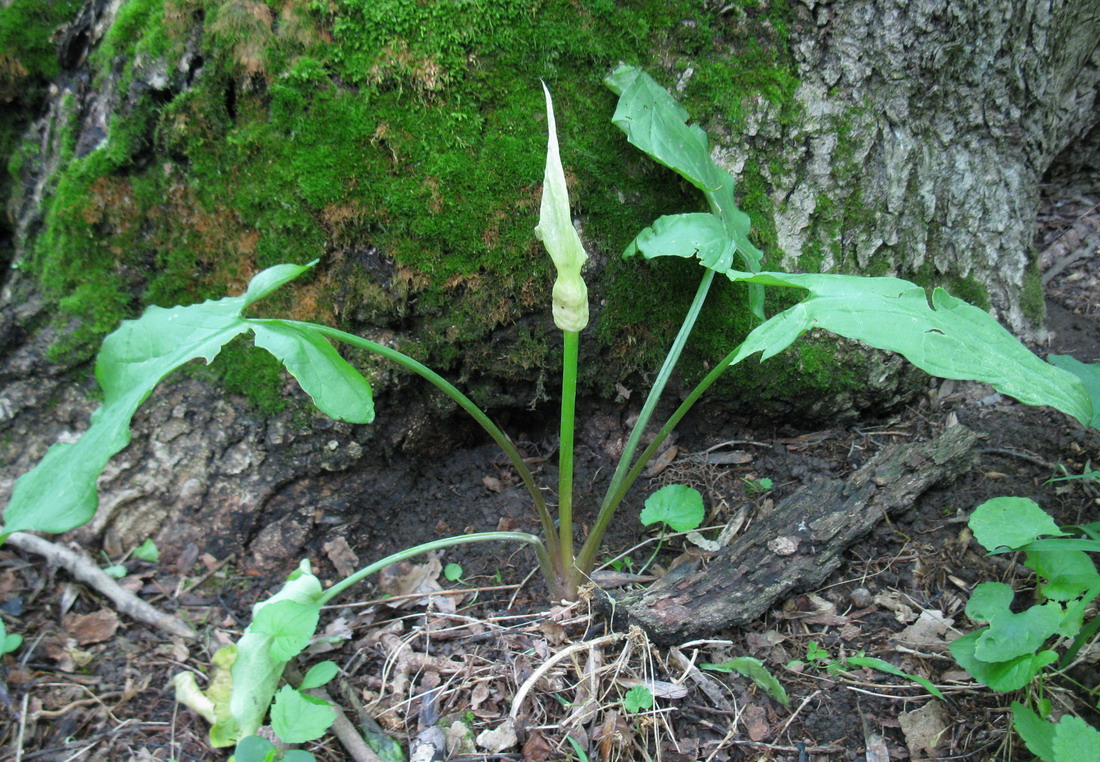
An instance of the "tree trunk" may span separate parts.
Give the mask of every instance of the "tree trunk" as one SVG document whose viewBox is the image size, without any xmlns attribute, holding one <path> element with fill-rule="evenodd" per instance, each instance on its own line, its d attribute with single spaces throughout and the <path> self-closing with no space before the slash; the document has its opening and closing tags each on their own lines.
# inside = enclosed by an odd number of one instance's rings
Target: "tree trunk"
<svg viewBox="0 0 1100 762">
<path fill-rule="evenodd" d="M 799 15 L 804 20 L 793 46 L 801 82 L 796 94 L 803 111 L 790 127 L 774 131 L 762 117 L 760 130 L 734 164 L 768 146 L 780 150 L 782 170 L 773 174 L 777 237 L 786 267 L 818 265 L 806 252 L 818 252 L 821 270 L 838 268 L 859 272 L 894 272 L 917 280 L 943 282 L 959 296 L 988 306 L 1017 334 L 1034 335 L 1043 318 L 1042 293 L 1032 245 L 1041 179 L 1058 154 L 1097 124 L 1100 75 L 1100 6 L 1093 0 L 987 2 L 983 1 L 891 0 L 828 3 L 809 0 Z"/>
<path fill-rule="evenodd" d="M 253 272 L 280 261 L 322 259 L 314 278 L 261 309 L 342 327 L 398 347 L 444 371 L 486 407 L 519 411 L 544 401 L 557 371 L 556 334 L 549 320 L 549 261 L 533 239 L 545 140 L 539 77 L 555 90 L 563 155 L 587 246 L 594 318 L 585 340 L 587 389 L 607 396 L 656 367 L 694 290 L 698 271 L 689 263 L 620 263 L 617 253 L 659 214 L 699 207 L 698 194 L 634 152 L 608 123 L 615 101 L 599 80 L 620 59 L 639 63 L 672 88 L 716 142 L 715 154 L 740 178 L 739 199 L 771 264 L 797 268 L 900 274 L 991 305 L 1017 331 L 1030 334 L 1041 321 L 1041 295 L 1030 251 L 1037 185 L 1056 154 L 1097 121 L 1100 21 L 1094 0 L 667 3 L 504 3 L 200 0 L 142 2 L 7 0 L 0 39 L 0 147 L 13 176 L 0 242 L 11 239 L 0 304 L 0 500 L 52 442 L 79 434 L 94 404 L 90 360 L 104 334 L 148 304 L 184 303 L 238 292 Z M 348 511 L 385 510 L 386 454 L 431 443 L 450 410 L 413 380 L 372 357 L 352 356 L 382 395 L 378 425 L 352 429 L 277 407 L 287 383 L 258 352 L 234 346 L 209 380 L 192 375 L 155 394 L 135 425 L 135 440 L 102 481 L 102 512 L 84 536 L 116 530 L 126 546 L 152 535 L 177 549 L 217 537 L 222 550 L 247 548 L 257 562 L 293 558 L 302 543 L 370 521 Z M 899 362 L 857 373 L 830 351 L 777 357 L 763 380 L 738 380 L 736 405 L 771 396 L 796 406 L 829 398 L 828 410 L 881 405 L 905 393 Z M 686 358 L 687 377 L 726 352 L 745 326 L 741 293 L 717 291 L 696 333 L 701 349 Z M 411 490 L 411 476 L 390 486 Z"/>
</svg>

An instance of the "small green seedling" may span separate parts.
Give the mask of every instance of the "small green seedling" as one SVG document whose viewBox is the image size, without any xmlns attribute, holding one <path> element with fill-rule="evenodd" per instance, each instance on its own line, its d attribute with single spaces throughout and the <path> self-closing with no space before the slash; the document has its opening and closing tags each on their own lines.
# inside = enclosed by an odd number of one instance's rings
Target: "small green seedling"
<svg viewBox="0 0 1100 762">
<path fill-rule="evenodd" d="M 661 524 L 661 533 L 657 546 L 639 572 L 643 574 L 662 549 L 667 527 L 676 532 L 688 532 L 697 529 L 702 523 L 705 517 L 705 510 L 701 493 L 695 489 L 684 485 L 674 484 L 659 489 L 648 498 L 640 515 L 640 522 L 646 526 Z"/>
<path fill-rule="evenodd" d="M 128 573 L 128 568 L 123 564 L 113 564 L 103 568 L 103 572 L 114 579 L 123 579 Z"/>
<path fill-rule="evenodd" d="M 139 560 L 151 563 L 156 563 L 159 561 L 160 553 L 159 549 L 152 539 L 146 539 L 141 545 L 134 549 L 132 555 Z"/>
<path fill-rule="evenodd" d="M 630 688 L 623 697 L 623 707 L 629 713 L 633 714 L 651 709 L 654 704 L 654 698 L 652 692 L 644 686 L 640 685 L 635 685 Z"/>
<path fill-rule="evenodd" d="M 1002 582 L 984 582 L 976 586 L 966 606 L 967 616 L 984 626 L 950 643 L 953 656 L 976 680 L 999 692 L 1015 691 L 1035 684 L 1039 690 L 1030 692 L 1041 696 L 1047 667 L 1057 663 L 1060 670 L 1068 667 L 1082 647 L 1094 638 L 1100 626 L 1100 615 L 1085 623 L 1087 609 L 1100 594 L 1100 576 L 1089 552 L 1100 552 L 1100 539 L 1096 535 L 1096 526 L 1071 528 L 1087 535 L 1087 540 L 1073 536 L 1078 532 L 1060 526 L 1033 501 L 1027 498 L 999 497 L 977 506 L 968 522 L 976 540 L 991 553 L 1024 551 L 1024 565 L 1033 570 L 1039 579 L 1036 604 L 1020 611 L 1013 610 L 1014 590 Z M 1056 723 L 1049 722 L 1050 702 L 1036 701 L 1039 712 L 1014 701 L 1012 707 L 1015 728 L 1031 752 L 1045 762 L 1068 762 L 1072 760 L 1100 758 L 1100 732 L 1078 717 L 1066 714 Z M 1054 648 L 1061 637 L 1071 641 L 1061 657 Z"/>
<path fill-rule="evenodd" d="M 695 530 L 701 525 L 706 514 L 701 493 L 695 489 L 684 485 L 674 484 L 663 487 L 652 494 L 645 502 L 645 507 L 640 515 L 640 522 L 646 526 L 661 524 L 663 532 L 666 526 L 676 532 L 685 532 Z"/>
<path fill-rule="evenodd" d="M 761 494 L 765 493 L 773 488 L 775 482 L 770 478 L 764 477 L 755 479 L 751 479 L 744 477 L 740 478 L 745 485 L 746 491 L 752 494 Z"/>
<path fill-rule="evenodd" d="M 443 574 L 446 579 L 451 582 L 456 582 L 461 581 L 464 571 L 462 566 L 456 563 L 447 563 L 443 570 Z"/>
<path fill-rule="evenodd" d="M 809 665 L 820 669 L 824 669 L 831 674 L 836 674 L 843 670 L 841 663 L 834 659 L 828 651 L 819 645 L 817 641 L 808 641 L 804 660 L 791 660 L 786 666 L 791 669 L 799 669 Z"/>
<path fill-rule="evenodd" d="M 243 739 L 237 746 L 231 761 L 237 762 L 315 762 L 316 758 L 313 754 L 300 750 L 288 750 L 281 753 L 268 739 L 258 736 L 250 736 Z"/>
<path fill-rule="evenodd" d="M 941 700 L 946 700 L 941 691 L 929 680 L 921 676 L 908 673 L 887 661 L 873 657 L 866 657 L 861 650 L 859 654 L 845 658 L 848 666 L 859 667 L 871 669 L 912 681 L 922 686 L 928 693 Z"/>
<path fill-rule="evenodd" d="M 16 651 L 23 644 L 23 636 L 16 633 L 7 633 L 5 624 L 0 619 L 0 655 Z"/>
<path fill-rule="evenodd" d="M 885 660 L 866 656 L 862 651 L 855 655 L 839 660 L 833 658 L 829 652 L 815 641 L 810 641 L 807 646 L 806 661 L 795 660 L 787 664 L 788 668 L 804 667 L 807 663 L 817 668 L 824 669 L 831 675 L 837 675 L 847 671 L 851 668 L 868 668 L 915 682 L 921 686 L 933 696 L 941 700 L 945 700 L 944 695 L 933 683 L 926 678 L 908 673 Z"/>
<path fill-rule="evenodd" d="M 612 559 L 605 562 L 605 565 L 618 572 L 626 572 L 631 571 L 634 567 L 634 560 L 627 556 L 624 557 Z"/>
<path fill-rule="evenodd" d="M 1100 482 L 1100 470 L 1095 470 L 1090 467 L 1086 470 L 1079 474 L 1075 474 L 1071 473 L 1065 464 L 1058 464 L 1058 468 L 1062 472 L 1062 476 L 1052 477 L 1045 482 L 1046 484 L 1070 481 Z"/>
<path fill-rule="evenodd" d="M 1042 582 L 1037 589 L 1039 602 L 1019 612 L 1013 610 L 1014 590 L 1003 582 L 984 582 L 976 586 L 965 608 L 969 618 L 986 625 L 952 642 L 951 650 L 957 661 L 979 681 L 996 690 L 1007 692 L 1025 687 L 1048 666 L 1060 660 L 1058 654 L 1047 645 L 1056 635 L 1072 641 L 1061 661 L 1064 667 L 1100 627 L 1100 618 L 1096 617 L 1086 624 L 1084 619 L 1088 605 L 1100 595 L 1100 575 L 1087 551 L 1100 552 L 1100 540 L 1076 539 L 1056 524 L 1034 501 L 1025 498 L 1001 497 L 987 501 L 974 510 L 968 523 L 977 541 L 990 552 L 1025 551 L 1024 565 L 1036 572 Z"/>
<path fill-rule="evenodd" d="M 708 663 L 700 665 L 702 669 L 728 673 L 735 672 L 750 679 L 769 696 L 785 707 L 789 707 L 789 699 L 784 687 L 771 673 L 761 660 L 751 657 L 736 657 L 720 664 Z"/>
</svg>

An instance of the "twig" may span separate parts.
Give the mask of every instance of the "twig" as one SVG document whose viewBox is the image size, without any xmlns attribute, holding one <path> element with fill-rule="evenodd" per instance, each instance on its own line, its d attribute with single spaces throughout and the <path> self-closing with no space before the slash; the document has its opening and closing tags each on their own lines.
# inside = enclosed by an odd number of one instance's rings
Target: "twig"
<svg viewBox="0 0 1100 762">
<path fill-rule="evenodd" d="M 367 744 L 351 722 L 346 717 L 342 707 L 338 705 L 324 689 L 319 688 L 307 691 L 310 695 L 326 700 L 336 713 L 336 718 L 331 727 L 332 731 L 344 747 L 354 762 L 384 762 Z"/>
<path fill-rule="evenodd" d="M 532 569 L 517 586 L 510 599 L 507 606 L 508 609 L 512 609 L 514 606 L 517 598 L 524 586 L 531 580 L 538 570 L 537 566 L 532 568 Z"/>
<path fill-rule="evenodd" d="M 734 739 L 730 738 L 722 741 L 708 741 L 707 744 L 730 743 L 735 745 L 786 753 L 802 753 L 827 754 L 836 753 L 844 750 L 837 744 L 825 746 L 787 746 L 741 739 Z"/>
<path fill-rule="evenodd" d="M 30 692 L 23 694 L 19 718 L 19 723 L 16 744 L 15 762 L 20 762 L 23 757 L 23 745 Z"/>
<path fill-rule="evenodd" d="M 533 672 L 518 689 L 513 700 L 509 716 L 514 722 L 517 718 L 520 708 L 526 696 L 538 681 L 559 662 L 580 651 L 619 641 L 627 637 L 627 633 L 613 632 L 595 639 L 575 643 L 550 657 Z"/>
<path fill-rule="evenodd" d="M 371 600 L 348 603 L 329 604 L 321 607 L 322 610 L 337 609 L 348 609 L 361 608 L 378 605 L 388 605 L 405 600 L 429 598 L 437 596 L 459 596 L 474 593 L 505 590 L 512 590 L 521 587 L 521 585 L 510 584 L 484 587 L 451 589 L 444 589 L 427 592 L 421 592 L 405 594 Z"/>
<path fill-rule="evenodd" d="M 1078 249 L 1064 256 L 1055 263 L 1043 274 L 1041 282 L 1043 286 L 1047 286 L 1056 277 L 1074 263 L 1095 253 L 1100 237 L 1094 236 L 1089 236 Z M 1058 243 L 1065 234 L 1065 231 L 1046 249 L 1048 250 Z"/>
<path fill-rule="evenodd" d="M 776 737 L 780 736 L 786 730 L 789 725 L 802 710 L 810 701 L 821 693 L 820 689 L 815 691 L 805 698 L 794 712 L 787 719 L 775 734 Z"/>
<path fill-rule="evenodd" d="M 994 454 L 1018 458 L 1030 462 L 1034 464 L 1054 471 L 1058 471 L 1058 465 L 1027 452 L 1006 448 L 990 447 L 977 450 L 978 454 Z"/>
<path fill-rule="evenodd" d="M 670 651 L 670 655 L 684 671 L 683 675 L 674 682 L 680 685 L 687 676 L 724 712 L 735 713 L 736 709 L 726 698 L 718 686 L 717 681 L 704 673 L 695 666 L 695 657 L 698 651 L 693 649 L 693 657 L 689 660 L 679 649 L 674 647 Z"/>
<path fill-rule="evenodd" d="M 223 559 L 217 562 L 214 567 L 210 569 L 189 585 L 184 586 L 184 579 L 181 575 L 181 582 L 173 596 L 176 599 L 183 593 L 191 592 L 201 586 L 215 574 L 236 557 L 236 553 L 231 553 Z"/>
<path fill-rule="evenodd" d="M 123 588 L 113 579 L 83 555 L 63 546 L 25 532 L 14 532 L 7 538 L 7 542 L 18 549 L 45 557 L 49 563 L 60 566 L 78 579 L 87 584 L 112 601 L 120 612 L 176 636 L 192 639 L 197 638 L 197 633 L 179 618 L 162 612 Z"/>
</svg>

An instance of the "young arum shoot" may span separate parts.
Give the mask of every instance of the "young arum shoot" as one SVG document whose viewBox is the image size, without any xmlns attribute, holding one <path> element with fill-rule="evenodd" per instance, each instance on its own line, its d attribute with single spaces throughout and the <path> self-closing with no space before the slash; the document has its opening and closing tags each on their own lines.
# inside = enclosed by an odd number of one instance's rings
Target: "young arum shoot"
<svg viewBox="0 0 1100 762">
<path fill-rule="evenodd" d="M 539 222 L 534 232 L 545 246 L 554 264 L 557 275 L 553 288 L 553 318 L 558 328 L 563 331 L 563 358 L 559 450 L 559 522 L 558 551 L 565 588 L 558 591 L 567 595 L 574 591 L 578 582 L 573 552 L 572 518 L 574 433 L 579 333 L 587 325 L 589 318 L 587 287 L 581 275 L 581 269 L 587 257 L 571 217 L 565 177 L 560 158 L 552 100 L 549 90 L 544 86 L 549 135 Z"/>
</svg>

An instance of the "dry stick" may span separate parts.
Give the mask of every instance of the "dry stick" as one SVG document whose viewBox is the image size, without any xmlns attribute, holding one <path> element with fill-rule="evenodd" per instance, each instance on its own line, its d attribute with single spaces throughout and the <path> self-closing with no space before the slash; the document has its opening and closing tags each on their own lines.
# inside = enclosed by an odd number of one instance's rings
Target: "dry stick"
<svg viewBox="0 0 1100 762">
<path fill-rule="evenodd" d="M 83 555 L 63 546 L 25 532 L 15 532 L 8 536 L 7 542 L 18 549 L 45 557 L 49 563 L 60 566 L 76 578 L 87 584 L 111 600 L 119 611 L 133 618 L 158 628 L 172 635 L 192 639 L 197 637 L 197 633 L 179 618 L 162 612 L 123 588 L 113 579 Z"/>
<path fill-rule="evenodd" d="M 190 584 L 185 586 L 185 577 L 181 575 L 180 583 L 175 593 L 172 597 L 177 598 L 183 593 L 191 592 L 201 586 L 215 574 L 236 557 L 236 553 L 231 553 L 223 559 L 217 562 L 214 567 L 210 569 L 204 574 Z"/>
<path fill-rule="evenodd" d="M 21 706 L 16 744 L 15 762 L 21 762 L 23 755 L 23 742 L 24 738 L 30 693 L 28 692 L 23 695 Z"/>
<path fill-rule="evenodd" d="M 509 590 L 521 587 L 521 585 L 498 585 L 485 587 L 454 589 L 444 589 L 433 591 L 404 594 L 360 602 L 329 604 L 321 607 L 322 610 L 360 608 L 377 605 L 390 605 L 396 602 L 412 599 L 430 598 L 436 596 L 451 596 L 492 591 Z"/>
<path fill-rule="evenodd" d="M 520 708 L 526 696 L 538 681 L 559 662 L 577 652 L 610 643 L 619 641 L 627 637 L 627 633 L 619 632 L 614 632 L 595 639 L 576 643 L 553 655 L 537 668 L 519 688 L 513 700 L 509 716 L 513 722 L 517 719 Z"/>
<path fill-rule="evenodd" d="M 779 737 L 787 728 L 790 724 L 810 701 L 821 693 L 820 689 L 815 691 L 805 698 L 798 707 L 787 719 L 775 734 L 775 737 Z"/>
<path fill-rule="evenodd" d="M 367 744 L 351 722 L 346 717 L 343 710 L 324 689 L 319 688 L 306 691 L 310 695 L 327 701 L 334 711 L 336 716 L 331 729 L 351 757 L 356 762 L 384 762 Z"/>
<path fill-rule="evenodd" d="M 693 651 L 693 656 L 689 660 L 680 649 L 673 647 L 670 651 L 670 655 L 684 671 L 684 675 L 676 682 L 682 683 L 683 679 L 689 677 L 707 696 L 717 707 L 726 712 L 735 713 L 736 709 L 724 695 L 715 680 L 701 671 L 695 664 L 695 657 L 698 651 Z"/>
</svg>

